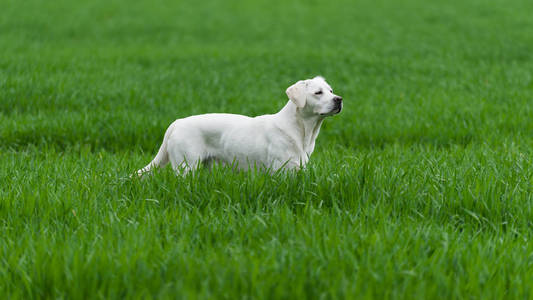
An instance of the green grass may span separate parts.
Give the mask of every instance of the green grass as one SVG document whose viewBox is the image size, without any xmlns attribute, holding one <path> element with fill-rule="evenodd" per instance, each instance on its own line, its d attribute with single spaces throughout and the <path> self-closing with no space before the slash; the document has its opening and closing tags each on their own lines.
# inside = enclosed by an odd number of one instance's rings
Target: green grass
<svg viewBox="0 0 533 300">
<path fill-rule="evenodd" d="M 408 1 L 170 1 L 26 1 L 2 0 L 0 18 L 0 292 L 10 298 L 265 298 L 276 298 L 533 299 L 533 150 L 533 2 L 520 0 Z M 177 178 L 168 167 L 143 180 L 127 177 L 154 157 L 167 126 L 176 118 L 207 112 L 227 112 L 254 115 L 276 112 L 286 103 L 285 89 L 297 80 L 322 74 L 345 101 L 344 112 L 325 121 L 308 169 L 293 173 L 234 172 L 220 167 Z"/>
</svg>

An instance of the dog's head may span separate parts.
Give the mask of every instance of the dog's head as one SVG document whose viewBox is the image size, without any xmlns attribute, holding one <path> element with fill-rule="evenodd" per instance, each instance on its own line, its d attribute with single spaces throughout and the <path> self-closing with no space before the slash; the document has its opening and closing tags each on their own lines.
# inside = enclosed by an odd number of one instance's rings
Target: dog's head
<svg viewBox="0 0 533 300">
<path fill-rule="evenodd" d="M 306 80 L 301 80 L 289 87 L 286 91 L 286 93 L 291 101 L 299 108 L 317 115 L 330 116 L 339 113 L 342 109 L 342 97 L 334 94 L 331 87 L 327 83 L 324 78 L 318 76 L 314 78 Z"/>
</svg>

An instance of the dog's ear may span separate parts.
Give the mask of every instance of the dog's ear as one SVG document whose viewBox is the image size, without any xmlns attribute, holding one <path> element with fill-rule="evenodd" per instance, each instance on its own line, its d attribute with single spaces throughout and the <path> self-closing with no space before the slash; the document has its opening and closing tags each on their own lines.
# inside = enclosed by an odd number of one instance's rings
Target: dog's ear
<svg viewBox="0 0 533 300">
<path fill-rule="evenodd" d="M 295 103 L 297 107 L 301 108 L 305 106 L 306 100 L 306 95 L 305 91 L 306 89 L 306 85 L 305 81 L 301 80 L 299 81 L 288 88 L 287 87 L 286 93 L 290 100 L 294 102 Z"/>
</svg>

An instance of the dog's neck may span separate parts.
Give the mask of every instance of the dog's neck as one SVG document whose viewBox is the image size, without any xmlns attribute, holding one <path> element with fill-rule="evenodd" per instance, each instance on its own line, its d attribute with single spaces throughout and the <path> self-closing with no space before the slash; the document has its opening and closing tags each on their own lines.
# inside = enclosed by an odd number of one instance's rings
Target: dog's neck
<svg viewBox="0 0 533 300">
<path fill-rule="evenodd" d="M 284 120 L 284 125 L 282 122 L 280 129 L 282 129 L 287 136 L 292 139 L 297 146 L 306 154 L 307 158 L 310 156 L 314 149 L 316 137 L 317 137 L 322 123 L 325 117 L 323 116 L 317 115 L 302 108 L 298 108 L 292 101 L 288 101 L 288 102 L 277 115 L 282 116 L 281 120 Z M 286 130 L 287 127 L 294 128 L 293 130 Z"/>
</svg>

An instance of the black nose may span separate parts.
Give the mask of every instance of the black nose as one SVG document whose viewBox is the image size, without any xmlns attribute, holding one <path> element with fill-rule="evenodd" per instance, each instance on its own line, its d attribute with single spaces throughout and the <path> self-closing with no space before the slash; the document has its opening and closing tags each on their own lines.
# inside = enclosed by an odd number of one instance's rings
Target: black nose
<svg viewBox="0 0 533 300">
<path fill-rule="evenodd" d="M 333 98 L 334 103 L 337 104 L 341 104 L 342 102 L 342 97 L 337 96 Z"/>
</svg>

